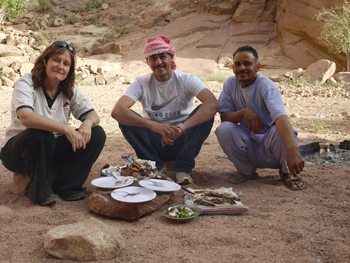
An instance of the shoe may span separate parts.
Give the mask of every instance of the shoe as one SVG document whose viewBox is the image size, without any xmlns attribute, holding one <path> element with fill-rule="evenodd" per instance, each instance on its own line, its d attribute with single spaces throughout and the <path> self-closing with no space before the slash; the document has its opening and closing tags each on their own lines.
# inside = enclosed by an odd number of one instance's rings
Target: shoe
<svg viewBox="0 0 350 263">
<path fill-rule="evenodd" d="M 39 205 L 44 206 L 49 206 L 54 204 L 57 202 L 58 196 L 56 194 L 52 194 L 43 202 L 39 203 Z"/>
<path fill-rule="evenodd" d="M 279 173 L 281 180 L 283 183 L 288 189 L 296 191 L 297 190 L 302 190 L 308 187 L 300 176 L 294 177 L 292 177 L 288 174 L 290 173 L 283 173 L 281 169 L 280 168 Z"/>
<path fill-rule="evenodd" d="M 79 191 L 81 192 L 77 192 L 67 196 L 61 196 L 62 199 L 66 201 L 76 201 L 84 199 L 86 196 L 86 195 L 85 191 Z"/>
<path fill-rule="evenodd" d="M 181 172 L 177 172 L 175 176 L 176 181 L 177 183 L 182 185 L 185 184 L 192 184 L 193 182 L 193 180 L 190 174 L 191 173 Z"/>
<path fill-rule="evenodd" d="M 234 184 L 240 184 L 245 182 L 249 180 L 257 180 L 259 177 L 257 172 L 255 172 L 250 175 L 246 175 L 242 174 L 237 171 L 238 172 L 235 172 L 233 177 L 231 181 Z"/>
</svg>

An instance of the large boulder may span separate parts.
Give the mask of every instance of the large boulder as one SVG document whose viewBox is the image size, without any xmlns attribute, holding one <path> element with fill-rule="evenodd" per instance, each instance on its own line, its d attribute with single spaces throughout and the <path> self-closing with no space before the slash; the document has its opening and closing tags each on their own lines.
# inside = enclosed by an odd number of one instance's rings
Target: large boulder
<svg viewBox="0 0 350 263">
<path fill-rule="evenodd" d="M 321 84 L 325 83 L 325 81 L 332 77 L 335 72 L 336 68 L 336 64 L 333 62 L 326 59 L 322 59 L 313 63 L 307 67 L 303 75 L 308 81 L 312 83 L 314 82 L 318 82 Z"/>
<path fill-rule="evenodd" d="M 6 206 L 0 206 L 0 224 L 5 223 L 6 223 L 12 220 L 15 216 L 16 215 L 12 209 Z"/>
<path fill-rule="evenodd" d="M 163 206 L 169 201 L 173 194 L 160 194 L 154 199 L 150 201 L 142 203 L 127 203 L 118 201 L 111 198 L 109 191 L 96 191 L 89 195 L 87 203 L 89 210 L 97 214 L 112 218 L 120 218 L 129 221 L 135 220 L 158 209 Z"/>
<path fill-rule="evenodd" d="M 337 82 L 344 83 L 350 83 L 350 72 L 338 72 L 334 74 L 333 77 Z"/>
<path fill-rule="evenodd" d="M 95 261 L 117 258 L 125 247 L 125 242 L 119 230 L 114 226 L 108 225 L 94 218 L 91 218 L 78 223 L 58 226 L 48 231 L 44 240 L 44 248 L 47 253 L 52 256 L 61 259 L 69 260 L 88 261 L 96 260 Z"/>
</svg>

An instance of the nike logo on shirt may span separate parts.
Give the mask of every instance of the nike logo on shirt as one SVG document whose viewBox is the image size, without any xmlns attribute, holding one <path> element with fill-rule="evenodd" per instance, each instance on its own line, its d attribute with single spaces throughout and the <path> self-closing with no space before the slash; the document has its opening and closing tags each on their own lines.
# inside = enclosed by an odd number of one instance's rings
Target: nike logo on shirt
<svg viewBox="0 0 350 263">
<path fill-rule="evenodd" d="M 177 96 L 177 95 L 168 101 L 158 105 L 156 104 L 155 103 L 155 98 L 153 101 L 151 107 L 152 110 L 159 110 L 171 103 Z"/>
</svg>

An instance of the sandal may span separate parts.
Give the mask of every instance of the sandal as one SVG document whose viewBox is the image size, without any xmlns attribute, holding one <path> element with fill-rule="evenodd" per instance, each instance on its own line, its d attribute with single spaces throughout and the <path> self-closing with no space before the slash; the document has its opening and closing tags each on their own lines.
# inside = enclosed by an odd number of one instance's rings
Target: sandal
<svg viewBox="0 0 350 263">
<path fill-rule="evenodd" d="M 302 190 L 306 188 L 308 188 L 307 187 L 301 177 L 290 177 L 289 174 L 280 174 L 282 182 L 283 182 L 288 189 L 293 190 Z"/>
</svg>

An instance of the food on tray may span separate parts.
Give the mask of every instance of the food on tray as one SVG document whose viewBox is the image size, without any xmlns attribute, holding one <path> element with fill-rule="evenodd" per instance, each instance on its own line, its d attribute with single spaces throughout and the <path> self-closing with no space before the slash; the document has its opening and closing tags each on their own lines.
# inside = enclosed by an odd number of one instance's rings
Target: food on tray
<svg viewBox="0 0 350 263">
<path fill-rule="evenodd" d="M 197 216 L 200 214 L 200 210 L 196 207 L 187 206 L 183 205 L 178 205 L 180 206 L 174 206 L 166 208 L 164 214 L 167 217 L 171 219 L 189 219 Z"/>
<path fill-rule="evenodd" d="M 119 170 L 120 175 L 125 176 L 144 177 L 160 179 L 164 179 L 166 178 L 165 174 L 158 172 L 156 168 L 152 166 L 151 161 L 136 159 L 131 156 L 123 156 L 123 158 L 125 162 L 125 166 L 120 168 L 120 172 Z"/>
<path fill-rule="evenodd" d="M 193 200 L 195 204 L 203 205 L 208 206 L 224 205 L 231 204 L 236 204 L 236 201 L 240 201 L 239 196 L 233 192 L 228 192 L 216 190 L 205 189 L 203 190 L 195 190 L 195 195 L 193 196 Z"/>
</svg>

